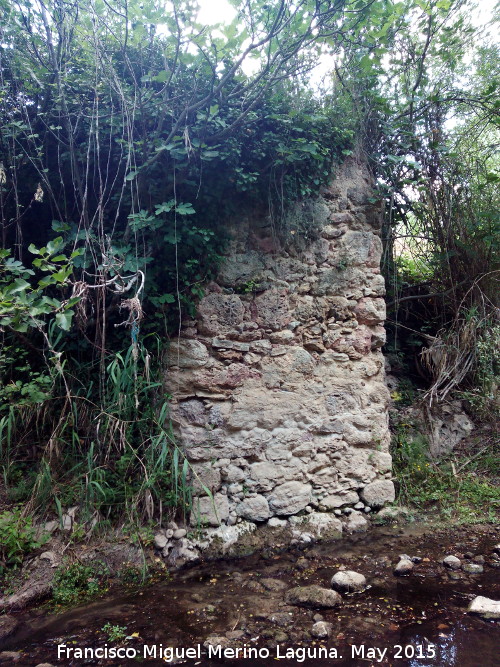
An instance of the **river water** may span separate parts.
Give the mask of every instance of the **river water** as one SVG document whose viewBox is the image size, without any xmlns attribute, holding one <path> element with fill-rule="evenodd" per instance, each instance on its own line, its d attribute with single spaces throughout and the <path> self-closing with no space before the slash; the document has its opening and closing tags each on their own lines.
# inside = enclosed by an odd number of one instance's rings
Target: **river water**
<svg viewBox="0 0 500 667">
<path fill-rule="evenodd" d="M 476 594 L 500 600 L 500 568 L 496 567 L 492 549 L 500 538 L 496 527 L 470 527 L 441 530 L 418 529 L 401 534 L 397 530 L 385 527 L 305 549 L 276 553 L 271 551 L 244 558 L 211 562 L 175 573 L 172 577 L 137 590 L 115 590 L 111 595 L 91 604 L 55 615 L 42 608 L 20 614 L 21 624 L 17 632 L 0 649 L 21 652 L 16 662 L 4 657 L 2 664 L 35 667 L 42 662 L 57 665 L 166 665 L 160 656 L 175 657 L 171 663 L 209 667 L 222 664 L 259 667 L 283 666 L 332 667 L 382 665 L 413 667 L 500 667 L 500 623 L 481 619 L 467 614 L 468 603 Z M 289 587 L 316 584 L 326 587 L 338 568 L 351 569 L 366 575 L 370 587 L 363 592 L 345 596 L 341 607 L 325 610 L 305 609 L 285 604 L 284 597 Z M 450 573 L 440 563 L 447 554 L 461 555 L 465 562 L 485 558 L 483 574 Z M 394 577 L 393 568 L 402 552 L 422 559 L 409 577 Z M 327 639 L 315 639 L 309 633 L 319 614 L 332 628 Z M 129 638 L 116 641 L 109 638 L 109 626 L 118 626 Z M 203 645 L 211 635 L 214 649 Z"/>
</svg>

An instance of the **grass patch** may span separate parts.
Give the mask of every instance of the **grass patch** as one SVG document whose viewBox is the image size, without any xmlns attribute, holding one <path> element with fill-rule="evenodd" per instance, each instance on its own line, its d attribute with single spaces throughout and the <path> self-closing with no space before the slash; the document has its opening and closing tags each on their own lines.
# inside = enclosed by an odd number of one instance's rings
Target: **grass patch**
<svg viewBox="0 0 500 667">
<path fill-rule="evenodd" d="M 436 462 L 427 456 L 428 447 L 424 436 L 410 432 L 410 427 L 402 425 L 397 427 L 392 446 L 393 468 L 398 488 L 398 499 L 400 503 L 421 513 L 437 513 L 445 520 L 460 523 L 497 523 L 500 517 L 500 488 L 497 482 L 498 470 L 498 444 L 493 440 L 488 444 L 469 456 L 462 450 Z"/>
</svg>

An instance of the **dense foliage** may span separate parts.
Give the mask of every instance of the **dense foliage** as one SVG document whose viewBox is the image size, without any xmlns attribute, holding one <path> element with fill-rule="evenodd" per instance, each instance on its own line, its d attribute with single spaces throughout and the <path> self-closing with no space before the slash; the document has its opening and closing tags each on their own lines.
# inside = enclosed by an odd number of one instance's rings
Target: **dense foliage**
<svg viewBox="0 0 500 667">
<path fill-rule="evenodd" d="M 0 211 L 2 238 L 0 253 L 0 465 L 10 501 L 30 501 L 30 509 L 79 505 L 86 520 L 123 515 L 152 518 L 176 507 L 189 508 L 189 468 L 172 437 L 168 420 L 168 398 L 162 390 L 161 371 L 165 340 L 190 316 L 207 280 L 215 273 L 225 242 L 225 221 L 249 214 L 267 215 L 279 236 L 288 205 L 315 194 L 360 137 L 387 202 L 386 244 L 397 249 L 388 266 L 400 320 L 409 303 L 426 319 L 429 334 L 452 350 L 468 331 L 467 364 L 449 354 L 450 363 L 468 370 L 449 387 L 450 367 L 432 368 L 436 381 L 433 398 L 469 381 L 469 395 L 478 387 L 495 395 L 498 371 L 486 331 L 499 323 L 494 318 L 497 259 L 498 108 L 494 45 L 475 50 L 474 77 L 467 76 L 467 61 L 477 36 L 464 19 L 465 1 L 437 0 L 392 3 L 388 0 L 290 0 L 233 2 L 238 14 L 231 23 L 211 29 L 198 24 L 195 0 L 108 3 L 102 0 L 0 1 L 5 20 L 0 28 Z M 320 55 L 328 53 L 335 68 L 334 83 L 322 96 L 312 93 L 306 76 Z M 411 236 L 421 255 L 398 252 L 394 239 Z M 420 331 L 411 314 L 405 324 Z M 452 131 L 447 124 L 454 113 L 458 118 Z"/>
</svg>

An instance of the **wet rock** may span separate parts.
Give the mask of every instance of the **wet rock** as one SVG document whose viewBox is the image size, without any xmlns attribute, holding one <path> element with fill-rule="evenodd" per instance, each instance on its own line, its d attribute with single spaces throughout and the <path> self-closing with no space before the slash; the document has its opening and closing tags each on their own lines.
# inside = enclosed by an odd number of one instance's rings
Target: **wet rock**
<svg viewBox="0 0 500 667">
<path fill-rule="evenodd" d="M 411 560 L 407 559 L 401 559 L 398 563 L 394 569 L 394 575 L 399 576 L 404 576 L 410 574 L 414 568 L 414 564 Z"/>
<path fill-rule="evenodd" d="M 332 588 L 340 592 L 351 592 L 360 591 L 364 589 L 366 585 L 366 578 L 361 574 L 354 571 L 347 570 L 338 572 L 332 577 L 331 584 Z"/>
<path fill-rule="evenodd" d="M 40 663 L 35 667 L 53 667 L 55 666 L 50 663 Z"/>
<path fill-rule="evenodd" d="M 369 522 L 359 511 L 353 510 L 348 517 L 344 524 L 345 530 L 350 533 L 357 532 L 363 532 L 367 530 L 369 526 Z"/>
<path fill-rule="evenodd" d="M 470 604 L 467 611 L 472 614 L 476 614 L 486 619 L 500 619 L 500 601 L 496 601 L 482 596 L 477 596 Z"/>
<path fill-rule="evenodd" d="M 155 535 L 154 540 L 154 544 L 155 548 L 159 550 L 163 550 L 166 546 L 168 542 L 167 538 L 164 534 L 160 533 L 159 533 Z"/>
<path fill-rule="evenodd" d="M 483 573 L 484 569 L 482 565 L 481 564 L 473 563 L 466 563 L 462 565 L 462 569 L 465 573 L 472 574 L 479 574 Z"/>
<path fill-rule="evenodd" d="M 480 564 L 484 564 L 486 560 L 484 556 L 482 555 L 476 555 L 478 556 L 474 556 L 473 561 L 476 563 Z"/>
<path fill-rule="evenodd" d="M 281 591 L 287 588 L 287 584 L 283 581 L 278 579 L 270 578 L 264 578 L 259 580 L 261 584 L 266 590 L 271 591 Z"/>
<path fill-rule="evenodd" d="M 457 570 L 461 568 L 461 563 L 460 559 L 455 556 L 451 555 L 450 555 L 446 557 L 442 561 L 445 566 L 446 567 L 453 570 Z"/>
<path fill-rule="evenodd" d="M 307 558 L 303 557 L 301 557 L 297 560 L 296 564 L 296 568 L 301 571 L 305 570 L 309 566 L 309 562 Z"/>
<path fill-rule="evenodd" d="M 287 603 L 297 606 L 313 608 L 333 608 L 339 605 L 342 600 L 341 596 L 335 591 L 323 588 L 317 585 L 310 585 L 312 586 L 297 587 L 290 589 L 285 598 Z"/>
<path fill-rule="evenodd" d="M 294 619 L 292 613 L 288 612 L 277 612 L 269 615 L 268 620 L 277 625 L 281 627 L 287 627 L 293 624 Z"/>
<path fill-rule="evenodd" d="M 19 624 L 16 618 L 8 615 L 3 615 L 5 616 L 0 616 L 0 640 L 6 638 L 12 634 L 17 628 Z"/>
<path fill-rule="evenodd" d="M 212 635 L 207 638 L 203 644 L 204 647 L 207 648 L 210 646 L 215 647 L 219 646 L 223 649 L 228 647 L 230 645 L 230 641 L 227 637 L 214 635 Z"/>
<path fill-rule="evenodd" d="M 230 631 L 226 632 L 226 637 L 230 640 L 237 640 L 242 638 L 245 634 L 245 632 L 241 630 L 232 630 L 234 631 Z"/>
<path fill-rule="evenodd" d="M 318 621 L 312 626 L 311 633 L 312 636 L 319 639 L 323 639 L 329 637 L 332 631 L 333 625 L 330 623 L 322 621 Z"/>
<path fill-rule="evenodd" d="M 246 587 L 251 591 L 257 593 L 263 593 L 265 589 L 264 588 L 259 581 L 252 580 L 247 583 Z"/>
</svg>

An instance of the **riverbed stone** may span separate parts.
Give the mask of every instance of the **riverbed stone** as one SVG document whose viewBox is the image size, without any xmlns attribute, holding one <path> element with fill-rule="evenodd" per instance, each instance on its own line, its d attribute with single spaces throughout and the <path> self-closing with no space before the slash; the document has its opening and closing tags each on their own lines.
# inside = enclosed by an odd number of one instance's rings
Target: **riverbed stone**
<svg viewBox="0 0 500 667">
<path fill-rule="evenodd" d="M 486 619 L 500 619 L 500 601 L 496 601 L 483 596 L 477 596 L 470 604 L 467 611 L 472 614 L 476 614 Z"/>
<path fill-rule="evenodd" d="M 311 631 L 311 635 L 316 638 L 320 639 L 324 639 L 330 636 L 332 632 L 333 627 L 332 623 L 327 622 L 323 621 L 318 621 L 312 626 Z"/>
<path fill-rule="evenodd" d="M 413 571 L 414 567 L 414 563 L 410 560 L 406 558 L 402 558 L 397 564 L 394 569 L 394 575 L 399 576 L 404 576 L 409 575 Z"/>
<path fill-rule="evenodd" d="M 342 593 L 356 592 L 363 590 L 366 586 L 366 579 L 364 575 L 351 570 L 338 571 L 332 578 L 331 583 L 332 588 Z"/>
<path fill-rule="evenodd" d="M 330 589 L 323 588 L 317 585 L 311 585 L 309 586 L 296 587 L 289 590 L 286 595 L 285 600 L 288 604 L 304 607 L 313 608 L 322 608 L 326 609 L 336 607 L 342 602 L 342 598 L 337 592 Z"/>
<path fill-rule="evenodd" d="M 465 563 L 462 565 L 462 569 L 465 573 L 472 574 L 481 574 L 485 571 L 482 565 L 477 563 Z"/>
<path fill-rule="evenodd" d="M 173 531 L 173 533 L 172 537 L 177 540 L 178 540 L 186 536 L 187 532 L 186 529 L 177 529 Z"/>
<path fill-rule="evenodd" d="M 168 539 L 165 534 L 161 533 L 159 533 L 155 535 L 154 540 L 154 544 L 155 548 L 161 550 L 165 548 L 168 542 Z"/>
<path fill-rule="evenodd" d="M 453 570 L 457 570 L 460 569 L 461 565 L 461 560 L 457 557 L 452 555 L 448 555 L 442 561 L 445 566 L 446 567 Z"/>
</svg>

